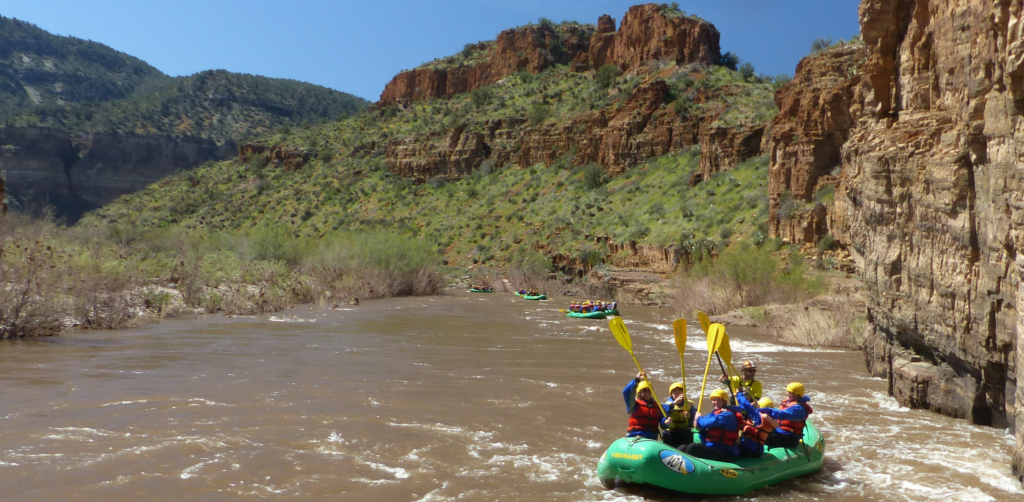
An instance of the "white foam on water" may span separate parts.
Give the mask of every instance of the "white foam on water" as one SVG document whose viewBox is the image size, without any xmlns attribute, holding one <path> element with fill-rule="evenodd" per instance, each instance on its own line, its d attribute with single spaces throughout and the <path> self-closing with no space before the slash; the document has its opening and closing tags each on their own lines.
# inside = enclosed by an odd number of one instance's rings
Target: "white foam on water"
<svg viewBox="0 0 1024 502">
<path fill-rule="evenodd" d="M 206 465 L 214 463 L 219 462 L 219 460 L 215 459 L 202 462 L 187 468 L 182 471 L 180 475 L 180 479 L 188 479 L 195 476 L 197 472 Z"/>
<path fill-rule="evenodd" d="M 434 424 L 402 423 L 389 422 L 386 424 L 393 427 L 402 427 L 419 428 L 432 431 L 444 433 L 450 435 L 469 437 L 478 442 L 491 439 L 495 432 L 479 431 L 471 431 L 455 426 L 448 426 L 440 423 Z"/>
<path fill-rule="evenodd" d="M 272 322 L 295 323 L 312 323 L 316 322 L 316 319 L 308 319 L 296 317 L 285 317 L 271 316 L 267 319 Z"/>
<path fill-rule="evenodd" d="M 141 404 L 148 403 L 148 400 L 144 399 L 138 400 L 129 400 L 117 402 L 113 402 L 100 405 L 100 407 L 104 407 L 120 405 Z"/>
<path fill-rule="evenodd" d="M 410 475 L 406 469 L 398 467 L 390 467 L 386 465 L 380 463 L 370 462 L 365 462 L 365 464 L 375 469 L 390 473 L 395 476 L 396 479 L 406 479 L 410 477 Z"/>
</svg>

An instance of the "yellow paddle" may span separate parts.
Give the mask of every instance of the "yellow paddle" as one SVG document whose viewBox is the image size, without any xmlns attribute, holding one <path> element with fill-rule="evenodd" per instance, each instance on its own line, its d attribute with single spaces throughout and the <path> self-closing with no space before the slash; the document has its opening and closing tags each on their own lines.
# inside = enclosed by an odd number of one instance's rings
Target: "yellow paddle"
<svg viewBox="0 0 1024 502">
<path fill-rule="evenodd" d="M 700 411 L 705 391 L 706 383 L 711 361 L 714 354 L 719 348 L 725 332 L 724 327 L 720 324 L 716 323 L 709 326 L 707 342 L 709 353 L 701 389 L 697 410 Z"/>
<path fill-rule="evenodd" d="M 684 319 L 677 319 L 672 323 L 674 334 L 675 342 L 680 358 L 680 362 L 682 370 L 682 380 L 684 395 L 687 396 L 684 356 L 687 333 L 687 321 Z"/>
<path fill-rule="evenodd" d="M 609 326 L 614 336 L 618 342 L 631 356 L 638 369 L 642 372 L 644 371 L 635 356 L 632 349 L 630 336 L 620 316 L 614 316 L 609 319 Z M 653 386 L 650 386 L 651 392 L 654 399 L 658 404 L 658 408 L 664 417 L 668 418 L 656 395 Z M 644 380 L 650 385 L 645 373 Z"/>
<path fill-rule="evenodd" d="M 721 345 L 718 350 L 719 354 L 731 371 L 732 373 L 727 376 L 739 375 L 739 374 L 731 363 L 731 350 L 727 333 L 723 335 L 723 339 Z M 731 386 L 731 379 L 730 381 L 730 388 Z"/>
<path fill-rule="evenodd" d="M 707 314 L 699 310 L 697 313 L 698 320 L 705 334 L 708 335 L 709 333 L 709 328 L 711 324 Z"/>
</svg>

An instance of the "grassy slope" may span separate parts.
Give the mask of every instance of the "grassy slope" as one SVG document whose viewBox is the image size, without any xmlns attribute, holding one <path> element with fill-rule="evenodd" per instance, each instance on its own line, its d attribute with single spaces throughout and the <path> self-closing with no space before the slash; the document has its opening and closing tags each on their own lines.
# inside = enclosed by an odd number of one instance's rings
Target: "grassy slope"
<svg viewBox="0 0 1024 502">
<path fill-rule="evenodd" d="M 15 126 L 41 125 L 76 132 L 101 130 L 128 133 L 191 136 L 237 141 L 272 131 L 281 126 L 336 119 L 342 115 L 351 115 L 366 107 L 368 102 L 353 95 L 302 82 L 232 73 L 221 70 L 203 72 L 187 77 L 168 77 L 143 61 L 98 43 L 51 34 L 31 24 L 0 16 L 0 122 Z"/>
<path fill-rule="evenodd" d="M 321 235 L 337 229 L 395 229 L 428 240 L 455 265 L 489 261 L 505 262 L 540 248 L 547 254 L 584 254 L 596 251 L 587 236 L 607 236 L 618 242 L 632 240 L 660 245 L 687 244 L 705 237 L 715 241 L 755 235 L 766 214 L 767 159 L 759 157 L 694 188 L 685 184 L 698 162 L 698 152 L 681 152 L 651 160 L 610 181 L 586 177 L 589 168 L 570 168 L 565 160 L 550 166 L 485 166 L 463 180 L 436 180 L 420 185 L 392 176 L 377 156 L 387 138 L 415 134 L 438 134 L 459 124 L 473 130 L 496 118 L 525 119 L 533 108 L 547 107 L 551 120 L 562 120 L 588 110 L 621 104 L 641 79 L 624 75 L 608 89 L 594 85 L 591 77 L 558 67 L 535 77 L 521 75 L 472 94 L 415 104 L 405 111 L 391 109 L 266 139 L 266 143 L 283 143 L 315 153 L 313 161 L 298 172 L 286 172 L 256 163 L 221 162 L 183 173 L 102 209 L 90 222 L 111 221 L 149 227 L 181 226 L 212 231 L 234 231 L 259 225 L 286 224 L 298 235 Z M 771 84 L 745 82 L 734 72 L 718 67 L 708 70 L 681 68 L 660 72 L 684 106 L 665 104 L 695 114 L 707 107 L 727 110 L 723 117 L 737 122 L 770 118 L 774 113 Z M 726 98 L 696 104 L 694 95 L 715 88 Z"/>
</svg>

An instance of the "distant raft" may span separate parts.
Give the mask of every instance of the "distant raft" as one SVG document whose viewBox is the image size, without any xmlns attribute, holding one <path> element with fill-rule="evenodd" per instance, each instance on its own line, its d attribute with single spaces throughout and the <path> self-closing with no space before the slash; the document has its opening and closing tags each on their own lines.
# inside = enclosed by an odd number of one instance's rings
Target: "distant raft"
<svg viewBox="0 0 1024 502">
<path fill-rule="evenodd" d="M 604 319 L 609 316 L 619 316 L 619 311 L 615 309 L 607 310 L 588 312 L 585 313 L 569 311 L 565 314 L 569 317 L 593 319 Z"/>
<path fill-rule="evenodd" d="M 525 295 L 525 294 L 521 297 L 527 300 L 546 300 L 548 299 L 547 295 L 543 294 L 534 296 L 532 295 Z"/>
<path fill-rule="evenodd" d="M 597 476 L 608 490 L 614 488 L 616 480 L 630 483 L 651 485 L 686 494 L 697 495 L 739 495 L 820 470 L 823 464 L 825 441 L 811 421 L 807 419 L 804 431 L 804 440 L 795 449 L 771 448 L 759 458 L 740 458 L 733 462 L 718 462 L 692 457 L 658 441 L 640 438 L 622 438 L 615 441 L 598 460 Z"/>
<path fill-rule="evenodd" d="M 494 290 L 490 288 L 486 289 L 477 288 L 473 287 L 474 288 L 470 288 L 469 292 L 478 293 L 492 293 L 495 291 Z"/>
</svg>

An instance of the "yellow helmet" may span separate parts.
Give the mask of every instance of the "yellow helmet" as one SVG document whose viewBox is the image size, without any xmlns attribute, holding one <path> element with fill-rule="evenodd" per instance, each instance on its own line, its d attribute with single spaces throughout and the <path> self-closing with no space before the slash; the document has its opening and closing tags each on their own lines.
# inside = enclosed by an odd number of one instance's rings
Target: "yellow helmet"
<svg viewBox="0 0 1024 502">
<path fill-rule="evenodd" d="M 757 403 L 759 408 L 770 408 L 774 407 L 774 403 L 771 399 L 767 397 L 764 397 L 757 401 Z"/>
<path fill-rule="evenodd" d="M 669 390 L 669 394 L 671 394 L 675 389 L 685 390 L 685 385 L 681 382 L 676 382 L 672 384 L 671 383 Z"/>
<path fill-rule="evenodd" d="M 641 381 L 638 385 L 636 390 L 636 394 L 639 395 L 643 390 L 648 389 L 646 390 L 651 390 L 651 385 L 646 381 Z"/>
<path fill-rule="evenodd" d="M 803 384 L 797 382 L 793 382 L 786 386 L 786 391 L 791 392 L 799 397 L 803 397 L 805 390 Z"/>
<path fill-rule="evenodd" d="M 710 398 L 720 398 L 724 400 L 729 400 L 729 394 L 725 390 L 721 389 L 716 389 L 710 393 Z"/>
</svg>

